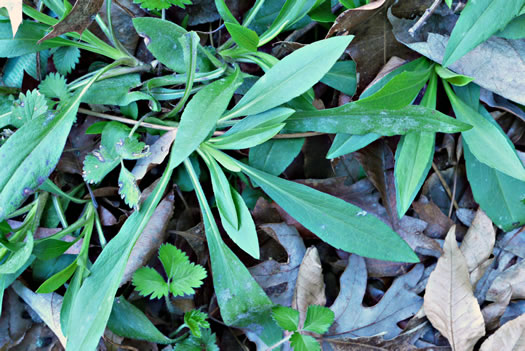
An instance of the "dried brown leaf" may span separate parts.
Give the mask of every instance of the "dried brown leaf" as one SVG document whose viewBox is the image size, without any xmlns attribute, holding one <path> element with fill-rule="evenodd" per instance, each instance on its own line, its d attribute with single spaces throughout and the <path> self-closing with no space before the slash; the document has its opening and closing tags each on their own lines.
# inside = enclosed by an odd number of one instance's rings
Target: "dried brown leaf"
<svg viewBox="0 0 525 351">
<path fill-rule="evenodd" d="M 512 266 L 504 271 L 496 277 L 489 288 L 486 296 L 486 300 L 491 301 L 497 301 L 498 296 L 509 287 L 507 286 L 510 285 L 512 289 L 512 299 L 525 299 L 525 260 L 522 261 Z"/>
<path fill-rule="evenodd" d="M 54 333 L 65 348 L 66 343 L 66 339 L 61 330 L 60 317 L 60 313 L 63 297 L 55 293 L 43 294 L 36 294 L 17 280 L 11 286 L 15 292 L 19 295 L 44 322 Z"/>
<path fill-rule="evenodd" d="M 308 306 L 313 305 L 319 305 L 323 306 L 326 304 L 325 287 L 321 263 L 318 251 L 315 247 L 312 246 L 307 249 L 300 266 L 291 307 L 298 310 L 300 314 L 300 326 L 304 323 Z"/>
<path fill-rule="evenodd" d="M 491 351 L 495 350 L 502 351 L 516 351 L 525 349 L 525 314 L 506 323 L 497 331 L 486 340 L 481 346 L 480 351 Z"/>
<path fill-rule="evenodd" d="M 96 14 L 98 13 L 104 2 L 104 0 L 77 0 L 70 13 L 62 20 L 53 27 L 53 30 L 37 42 L 40 43 L 46 40 L 54 38 L 69 32 L 76 32 L 80 35 L 89 26 L 94 19 Z"/>
<path fill-rule="evenodd" d="M 132 172 L 136 179 L 139 180 L 143 178 L 150 169 L 157 165 L 162 163 L 165 159 L 169 152 L 171 145 L 176 137 L 177 131 L 173 130 L 165 133 L 154 143 L 150 146 L 149 150 L 151 153 L 149 156 L 139 159 L 133 168 Z"/>
<path fill-rule="evenodd" d="M 504 313 L 506 309 L 509 304 L 512 294 L 512 289 L 510 285 L 507 285 L 507 289 L 502 291 L 497 297 L 495 302 L 488 305 L 483 308 L 482 312 L 487 330 L 493 330 L 499 327 L 499 322 L 501 317 Z"/>
<path fill-rule="evenodd" d="M 413 202 L 412 206 L 414 210 L 418 215 L 421 219 L 428 223 L 428 226 L 426 230 L 427 235 L 433 238 L 443 238 L 454 223 L 451 219 L 446 216 L 435 203 L 424 196 L 421 196 L 417 202 Z"/>
<path fill-rule="evenodd" d="M 356 63 L 356 69 L 359 77 L 358 86 L 358 92 L 362 91 L 374 78 L 380 70 L 392 56 L 396 56 L 406 59 L 416 58 L 415 53 L 397 41 L 392 32 L 392 27 L 387 17 L 387 10 L 394 2 L 394 0 L 379 0 L 355 9 L 350 9 L 345 11 L 338 16 L 332 27 L 327 35 L 329 37 L 337 33 L 341 33 L 345 32 L 349 34 L 355 35 L 348 49 L 349 54 Z"/>
<path fill-rule="evenodd" d="M 447 338 L 453 350 L 458 351 L 468 351 L 473 350 L 475 344 L 485 333 L 484 320 L 478 303 L 473 293 L 473 289 L 469 279 L 469 273 L 466 260 L 457 245 L 454 225 L 447 235 L 443 248 L 443 256 L 439 258 L 436 268 L 431 274 L 429 278 L 424 298 L 424 310 L 431 324 Z"/>
<path fill-rule="evenodd" d="M 23 9 L 22 11 L 23 0 L 0 0 L 0 8 L 5 7 L 9 15 L 10 20 L 11 24 L 13 38 L 14 38 L 19 27 L 22 22 L 22 17 Z"/>
<path fill-rule="evenodd" d="M 123 277 L 120 284 L 121 286 L 131 280 L 133 273 L 139 268 L 145 265 L 158 249 L 164 242 L 167 234 L 166 229 L 169 221 L 172 216 L 174 207 L 174 197 L 173 193 L 169 193 L 159 204 L 132 250 L 125 269 Z"/>
<path fill-rule="evenodd" d="M 495 231 L 492 222 L 482 209 L 480 207 L 477 212 L 475 217 L 462 242 L 461 247 L 461 251 L 466 261 L 469 273 L 473 272 L 477 268 L 489 258 L 493 251 L 495 243 Z"/>
</svg>

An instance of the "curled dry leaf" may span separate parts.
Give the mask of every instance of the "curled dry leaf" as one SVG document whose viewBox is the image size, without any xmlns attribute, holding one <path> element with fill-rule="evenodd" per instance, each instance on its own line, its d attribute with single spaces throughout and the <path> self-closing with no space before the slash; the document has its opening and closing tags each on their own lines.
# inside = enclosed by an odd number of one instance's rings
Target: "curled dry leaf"
<svg viewBox="0 0 525 351">
<path fill-rule="evenodd" d="M 98 13 L 104 2 L 104 0 L 77 0 L 70 13 L 62 20 L 53 27 L 53 30 L 37 42 L 40 43 L 46 40 L 54 38 L 69 32 L 76 32 L 80 35 L 89 26 L 94 19 L 96 14 Z"/>
<path fill-rule="evenodd" d="M 418 215 L 421 219 L 428 223 L 428 226 L 426 230 L 427 235 L 433 238 L 443 238 L 454 223 L 451 219 L 447 217 L 433 201 L 422 195 L 417 202 L 413 202 L 412 206 L 414 210 Z"/>
<path fill-rule="evenodd" d="M 508 287 L 509 284 L 512 289 L 512 299 L 525 299 L 525 260 L 522 261 L 512 266 L 504 271 L 496 277 L 489 288 L 486 296 L 486 300 L 491 301 L 497 301 L 498 296 L 500 296 Z"/>
<path fill-rule="evenodd" d="M 480 351 L 490 351 L 497 350 L 502 351 L 525 350 L 525 313 L 517 318 L 506 323 L 485 341 L 481 346 Z"/>
<path fill-rule="evenodd" d="M 482 209 L 480 208 L 477 212 L 475 217 L 462 242 L 461 251 L 466 261 L 469 273 L 471 273 L 489 258 L 494 248 L 496 234 L 492 222 Z"/>
<path fill-rule="evenodd" d="M 142 179 L 151 168 L 157 165 L 162 163 L 165 159 L 169 152 L 171 145 L 175 139 L 177 133 L 176 129 L 168 132 L 164 134 L 154 143 L 149 147 L 150 155 L 139 159 L 135 165 L 132 171 L 133 174 L 137 180 Z"/>
<path fill-rule="evenodd" d="M 319 305 L 323 306 L 326 304 L 325 287 L 321 263 L 318 251 L 315 247 L 309 247 L 306 252 L 300 265 L 292 303 L 293 308 L 299 311 L 300 315 L 299 326 L 303 324 L 306 317 L 306 312 L 309 305 Z"/>
<path fill-rule="evenodd" d="M 51 330 L 52 330 L 60 341 L 64 348 L 66 345 L 66 339 L 62 332 L 60 322 L 60 313 L 63 297 L 55 293 L 43 294 L 36 294 L 18 281 L 15 281 L 11 286 L 16 293 L 31 307 Z"/>
<path fill-rule="evenodd" d="M 469 279 L 469 273 L 467 263 L 457 245 L 455 233 L 455 226 L 453 226 L 447 235 L 443 248 L 443 256 L 439 258 L 436 268 L 429 277 L 424 298 L 424 310 L 432 325 L 446 337 L 454 351 L 468 351 L 473 350 L 475 344 L 485 333 L 485 326 L 479 305 L 473 293 L 472 286 Z"/>
<path fill-rule="evenodd" d="M 166 236 L 166 229 L 169 221 L 172 216 L 174 207 L 174 197 L 173 193 L 169 193 L 159 204 L 132 250 L 126 266 L 124 274 L 120 284 L 121 286 L 131 280 L 133 273 L 139 268 L 145 265 L 158 249 L 165 240 Z"/>
<path fill-rule="evenodd" d="M 510 285 L 507 285 L 507 289 L 504 290 L 497 296 L 496 301 L 486 306 L 482 309 L 482 313 L 484 318 L 485 324 L 487 330 L 493 330 L 499 327 L 499 322 L 501 317 L 504 313 L 506 309 L 509 304 L 512 294 L 512 289 Z"/>
<path fill-rule="evenodd" d="M 22 11 L 23 0 L 0 0 L 0 8 L 5 7 L 7 10 L 10 19 L 13 37 L 15 37 L 18 28 L 22 22 L 23 16 L 22 18 L 23 9 Z"/>
</svg>

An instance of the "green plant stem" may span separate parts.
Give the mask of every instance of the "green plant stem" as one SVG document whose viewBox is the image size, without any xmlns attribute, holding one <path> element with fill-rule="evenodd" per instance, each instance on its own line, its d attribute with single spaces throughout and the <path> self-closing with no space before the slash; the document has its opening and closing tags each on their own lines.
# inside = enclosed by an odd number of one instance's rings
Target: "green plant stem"
<svg viewBox="0 0 525 351">
<path fill-rule="evenodd" d="M 13 218 L 19 216 L 28 212 L 34 207 L 37 201 L 38 200 L 34 200 L 34 201 L 27 205 L 13 212 L 8 216 L 5 218 L 8 219 Z"/>
<path fill-rule="evenodd" d="M 293 334 L 290 334 L 278 342 L 272 345 L 266 349 L 266 351 L 270 351 L 275 349 L 279 347 L 281 345 L 288 341 L 290 341 L 289 340 Z"/>
<path fill-rule="evenodd" d="M 106 246 L 107 242 L 106 238 L 105 238 L 100 220 L 97 211 L 94 211 L 94 216 L 95 225 L 97 232 L 100 244 L 102 248 L 102 249 Z"/>
<path fill-rule="evenodd" d="M 46 179 L 42 186 L 39 188 L 53 194 L 61 196 L 74 203 L 81 204 L 83 204 L 90 201 L 76 198 L 73 196 L 63 191 L 55 184 L 50 179 Z M 77 188 L 74 188 L 71 192 L 73 193 L 77 191 Z"/>
<path fill-rule="evenodd" d="M 53 194 L 52 199 L 53 205 L 56 212 L 63 227 L 64 228 L 68 227 L 68 225 L 66 217 L 59 199 L 58 196 L 54 195 Z"/>
<path fill-rule="evenodd" d="M 243 22 L 243 26 L 246 27 L 248 27 L 254 19 L 257 14 L 262 7 L 263 3 L 264 5 L 265 0 L 257 0 L 253 6 L 249 11 L 248 14 Z"/>
<path fill-rule="evenodd" d="M 110 36 L 109 38 L 112 42 L 115 48 L 121 52 L 123 54 L 137 61 L 136 62 L 135 65 L 139 65 L 140 61 L 138 60 L 132 55 L 129 52 L 122 44 L 118 39 L 114 30 L 112 23 L 111 9 L 112 1 L 110 0 L 106 0 L 106 14 L 108 25 L 108 31 Z"/>
<path fill-rule="evenodd" d="M 109 70 L 100 76 L 97 81 L 133 73 L 148 72 L 152 69 L 151 65 L 147 64 L 142 65 L 127 67 L 121 67 L 114 69 Z M 100 72 L 100 70 L 96 70 L 98 71 L 91 72 L 76 80 L 68 84 L 68 88 L 71 92 L 75 90 L 86 85 L 91 77 Z M 122 62 L 130 62 L 125 57 Z"/>
</svg>

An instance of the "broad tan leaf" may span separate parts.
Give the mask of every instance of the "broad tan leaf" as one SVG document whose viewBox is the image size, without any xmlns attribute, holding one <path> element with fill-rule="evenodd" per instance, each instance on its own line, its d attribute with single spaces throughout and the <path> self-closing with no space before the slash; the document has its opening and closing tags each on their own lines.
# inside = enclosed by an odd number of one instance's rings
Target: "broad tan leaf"
<svg viewBox="0 0 525 351">
<path fill-rule="evenodd" d="M 473 289 L 469 279 L 469 273 L 467 263 L 457 245 L 455 233 L 455 225 L 448 232 L 443 248 L 443 256 L 439 258 L 436 268 L 431 274 L 428 281 L 424 298 L 424 310 L 432 325 L 446 337 L 454 351 L 468 351 L 472 350 L 477 341 L 485 334 L 484 320 L 478 303 L 473 293 Z"/>
<path fill-rule="evenodd" d="M 495 231 L 492 222 L 482 209 L 480 207 L 477 212 L 474 219 L 463 240 L 461 247 L 461 251 L 466 261 L 469 273 L 473 272 L 477 268 L 489 258 L 493 251 L 495 240 Z"/>
<path fill-rule="evenodd" d="M 14 38 L 19 27 L 22 22 L 22 16 L 23 12 L 22 10 L 23 0 L 0 0 L 0 8 L 5 7 L 9 15 L 10 20 L 11 24 L 13 38 Z"/>
<path fill-rule="evenodd" d="M 323 306 L 326 304 L 325 287 L 320 258 L 317 249 L 312 246 L 307 249 L 299 269 L 294 295 L 292 302 L 292 307 L 300 312 L 300 327 L 304 322 L 308 306 L 313 305 L 319 305 Z"/>
<path fill-rule="evenodd" d="M 69 32 L 76 32 L 80 35 L 89 26 L 104 3 L 104 0 L 77 0 L 74 6 L 69 14 L 57 24 L 53 26 L 53 30 L 44 37 L 38 41 L 39 44 L 45 40 L 54 38 Z"/>
<path fill-rule="evenodd" d="M 525 350 L 525 314 L 524 314 L 506 323 L 497 331 L 486 340 L 481 346 L 480 351 L 491 351 L 495 350 L 502 351 L 514 351 Z"/>
</svg>

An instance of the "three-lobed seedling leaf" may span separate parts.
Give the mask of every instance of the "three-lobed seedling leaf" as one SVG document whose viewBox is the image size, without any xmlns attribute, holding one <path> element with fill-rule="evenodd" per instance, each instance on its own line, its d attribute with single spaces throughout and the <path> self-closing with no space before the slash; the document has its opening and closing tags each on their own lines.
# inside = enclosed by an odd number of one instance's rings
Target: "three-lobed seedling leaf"
<svg viewBox="0 0 525 351">
<path fill-rule="evenodd" d="M 175 296 L 181 296 L 185 294 L 193 294 L 196 288 L 200 287 L 207 275 L 206 271 L 202 266 L 190 262 L 188 256 L 183 252 L 171 244 L 163 244 L 159 250 L 159 258 L 165 271 L 167 277 L 167 281 L 155 270 L 150 267 L 143 267 L 139 269 L 134 273 L 132 282 L 139 294 L 143 296 L 149 296 L 153 299 L 167 296 L 170 292 Z M 189 325 L 202 325 L 203 315 L 196 314 L 191 317 Z"/>
<path fill-rule="evenodd" d="M 295 351 L 315 351 L 320 350 L 320 344 L 313 336 L 305 334 L 304 332 L 319 334 L 323 334 L 327 332 L 329 327 L 333 324 L 335 316 L 332 310 L 326 307 L 318 305 L 312 305 L 307 308 L 306 317 L 302 326 L 299 325 L 300 317 L 300 312 L 290 307 L 280 306 L 275 306 L 272 310 L 272 317 L 277 324 L 283 329 L 293 333 L 289 336 L 290 344 Z"/>
</svg>

